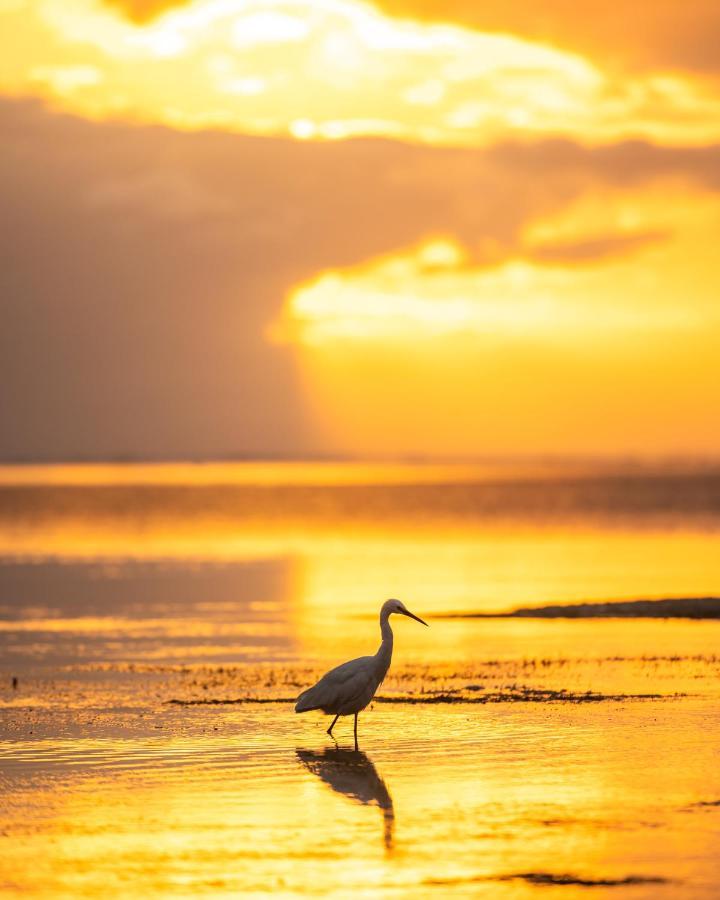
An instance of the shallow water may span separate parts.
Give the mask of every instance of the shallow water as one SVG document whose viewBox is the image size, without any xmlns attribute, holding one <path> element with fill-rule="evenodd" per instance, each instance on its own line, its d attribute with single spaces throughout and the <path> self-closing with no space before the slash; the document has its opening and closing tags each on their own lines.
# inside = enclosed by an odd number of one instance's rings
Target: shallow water
<svg viewBox="0 0 720 900">
<path fill-rule="evenodd" d="M 0 471 L 0 892 L 3 896 L 70 897 L 322 896 L 523 898 L 527 897 L 714 898 L 720 893 L 720 621 L 445 619 L 444 614 L 569 602 L 720 594 L 720 479 L 714 470 L 659 472 L 451 467 L 235 466 L 223 467 L 86 467 Z M 377 648 L 377 607 L 389 595 L 399 596 L 432 627 L 396 620 L 394 664 L 376 702 L 360 718 L 360 753 L 352 751 L 350 719 L 336 725 L 339 747 L 323 732 L 329 722 L 317 713 L 295 716 L 290 701 L 330 665 Z"/>
<path fill-rule="evenodd" d="M 341 728 L 339 750 L 311 717 L 294 719 L 285 708 L 207 708 L 157 713 L 145 731 L 116 722 L 87 722 L 76 737 L 23 740 L 2 746 L 4 893 L 42 897 L 258 895 L 273 891 L 296 896 L 447 896 L 532 897 L 544 889 L 575 898 L 595 884 L 594 896 L 716 898 L 719 879 L 720 791 L 716 706 L 696 700 L 614 704 L 610 707 L 558 705 L 423 708 L 381 707 L 367 714 L 362 725 L 363 752 L 350 750 L 348 727 Z"/>
</svg>

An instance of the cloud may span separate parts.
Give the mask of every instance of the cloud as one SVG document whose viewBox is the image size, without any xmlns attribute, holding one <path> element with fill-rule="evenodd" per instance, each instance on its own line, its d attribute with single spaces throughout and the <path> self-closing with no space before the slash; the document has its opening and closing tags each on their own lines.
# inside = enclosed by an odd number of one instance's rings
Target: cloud
<svg viewBox="0 0 720 900">
<path fill-rule="evenodd" d="M 610 185 L 623 189 L 668 178 L 709 190 L 719 189 L 720 148 L 675 149 L 635 143 L 591 150 L 568 142 L 510 145 L 480 150 L 431 149 L 375 139 L 315 144 L 282 139 L 238 137 L 217 132 L 179 133 L 165 128 L 93 123 L 49 112 L 35 102 L 0 102 L 0 299 L 3 321 L 0 337 L 0 404 L 5 424 L 0 437 L 1 457 L 152 456 L 205 456 L 260 452 L 301 453 L 325 450 L 305 398 L 292 346 L 275 346 L 264 336 L 292 288 L 324 271 L 355 265 L 437 234 L 448 234 L 476 255 L 478 266 L 514 248 L 521 253 L 528 223 L 559 213 L 589 190 Z"/>
<path fill-rule="evenodd" d="M 614 60 L 510 28 L 470 26 L 397 18 L 363 0 L 196 0 L 140 25 L 98 0 L 46 0 L 9 11 L 3 21 L 3 52 L 0 56 L 0 90 L 7 94 L 31 94 L 50 99 L 58 108 L 97 120 L 119 115 L 129 120 L 166 124 L 181 129 L 221 128 L 231 132 L 332 140 L 360 135 L 379 135 L 433 145 L 486 146 L 504 137 L 565 135 L 575 140 L 599 143 L 640 136 L 669 145 L 680 142 L 700 145 L 720 140 L 720 98 L 717 81 L 663 65 L 640 70 L 618 67 Z M 130 9 L 135 19 L 141 11 L 135 3 Z"/>
<path fill-rule="evenodd" d="M 478 3 L 471 0 L 381 0 L 380 7 L 392 16 L 408 16 L 427 21 L 448 21 L 483 31 L 515 34 L 526 39 L 540 41 L 585 55 L 603 65 L 638 70 L 661 70 L 678 69 L 703 73 L 717 73 L 720 69 L 715 37 L 720 29 L 720 9 L 714 0 L 689 0 L 681 4 L 670 0 L 655 3 L 611 4 L 603 0 L 586 0 L 581 4 L 568 0 L 516 0 L 510 4 L 501 0 Z"/>
<path fill-rule="evenodd" d="M 561 176 L 570 180 L 590 174 L 606 183 L 629 188 L 659 177 L 681 176 L 712 190 L 720 189 L 720 144 L 703 147 L 659 147 L 645 140 L 622 141 L 597 147 L 591 147 L 568 140 L 559 139 L 533 142 L 502 142 L 489 149 L 488 156 L 499 164 L 553 177 Z"/>
<path fill-rule="evenodd" d="M 137 23 L 145 23 L 151 21 L 165 11 L 187 5 L 186 0 L 104 0 L 106 6 L 120 11 L 130 20 Z"/>
<path fill-rule="evenodd" d="M 600 260 L 620 255 L 624 256 L 653 244 L 666 240 L 669 236 L 669 232 L 661 230 L 651 230 L 633 234 L 604 234 L 572 241 L 549 242 L 528 248 L 527 253 L 528 257 L 536 261 L 556 264 L 561 263 L 583 263 Z"/>
<path fill-rule="evenodd" d="M 603 0 L 586 0 L 582 4 L 569 0 L 517 0 L 511 3 L 495 0 L 479 3 L 474 0 L 379 0 L 378 7 L 391 16 L 430 22 L 446 22 L 492 33 L 513 34 L 532 41 L 538 41 L 583 54 L 611 65 L 637 69 L 677 69 L 706 73 L 717 73 L 720 69 L 720 56 L 717 52 L 717 35 L 720 30 L 720 8 L 715 0 L 688 0 L 684 2 L 638 3 L 619 6 Z M 149 22 L 168 9 L 188 6 L 187 0 L 104 0 L 107 6 L 121 11 L 134 22 Z"/>
</svg>

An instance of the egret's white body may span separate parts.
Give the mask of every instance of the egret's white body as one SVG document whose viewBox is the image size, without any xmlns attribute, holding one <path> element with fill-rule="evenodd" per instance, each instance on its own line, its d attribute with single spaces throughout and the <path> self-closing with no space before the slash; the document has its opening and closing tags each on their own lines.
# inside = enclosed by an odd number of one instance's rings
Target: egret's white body
<svg viewBox="0 0 720 900">
<path fill-rule="evenodd" d="M 380 612 L 380 625 L 382 640 L 380 647 L 375 655 L 362 657 L 347 662 L 329 671 L 312 687 L 300 694 L 296 703 L 295 712 L 300 713 L 318 709 L 336 716 L 327 732 L 331 734 L 338 717 L 355 714 L 354 734 L 357 747 L 357 715 L 369 704 L 386 675 L 391 663 L 393 647 L 393 634 L 388 618 L 393 614 L 404 614 L 426 625 L 424 621 L 407 610 L 401 601 L 392 598 L 384 603 Z"/>
</svg>

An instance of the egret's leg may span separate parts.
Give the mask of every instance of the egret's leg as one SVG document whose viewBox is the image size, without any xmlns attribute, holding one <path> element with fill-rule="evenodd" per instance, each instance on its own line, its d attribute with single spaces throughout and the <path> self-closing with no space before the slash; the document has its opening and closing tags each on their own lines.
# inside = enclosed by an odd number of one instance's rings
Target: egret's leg
<svg viewBox="0 0 720 900">
<path fill-rule="evenodd" d="M 327 731 L 328 735 L 332 735 L 332 731 L 339 717 L 339 714 L 337 714 L 334 719 L 331 725 Z"/>
<path fill-rule="evenodd" d="M 354 734 L 355 746 L 355 750 L 358 751 L 357 725 L 358 723 L 358 713 L 356 712 L 354 716 Z"/>
</svg>

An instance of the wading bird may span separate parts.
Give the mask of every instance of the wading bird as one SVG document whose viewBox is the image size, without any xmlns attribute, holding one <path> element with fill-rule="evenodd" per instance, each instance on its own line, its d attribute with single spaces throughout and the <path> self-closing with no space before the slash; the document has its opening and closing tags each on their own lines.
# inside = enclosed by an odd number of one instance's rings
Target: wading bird
<svg viewBox="0 0 720 900">
<path fill-rule="evenodd" d="M 369 704 L 383 680 L 390 666 L 393 647 L 393 634 L 388 618 L 393 614 L 403 614 L 427 626 L 426 622 L 406 609 L 403 603 L 396 599 L 389 599 L 383 605 L 380 612 L 380 625 L 382 642 L 376 655 L 361 657 L 347 662 L 329 671 L 312 687 L 299 695 L 294 712 L 299 713 L 320 709 L 326 714 L 333 714 L 335 718 L 327 731 L 330 736 L 339 717 L 354 714 L 354 734 L 356 751 L 358 746 L 357 735 L 358 714 Z"/>
</svg>

